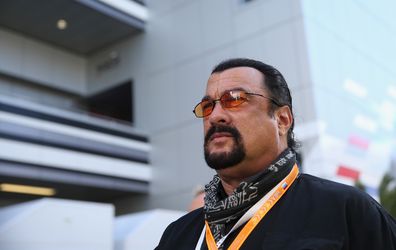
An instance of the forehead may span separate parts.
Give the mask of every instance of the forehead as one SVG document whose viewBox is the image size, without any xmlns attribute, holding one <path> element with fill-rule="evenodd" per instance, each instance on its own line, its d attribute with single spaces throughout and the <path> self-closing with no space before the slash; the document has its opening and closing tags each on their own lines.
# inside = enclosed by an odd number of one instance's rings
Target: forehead
<svg viewBox="0 0 396 250">
<path fill-rule="evenodd" d="M 209 78 L 207 83 L 206 94 L 212 96 L 219 94 L 227 90 L 240 88 L 245 90 L 250 91 L 264 90 L 263 84 L 264 78 L 263 74 L 259 71 L 253 68 L 249 67 L 235 67 L 224 71 L 212 74 Z"/>
</svg>

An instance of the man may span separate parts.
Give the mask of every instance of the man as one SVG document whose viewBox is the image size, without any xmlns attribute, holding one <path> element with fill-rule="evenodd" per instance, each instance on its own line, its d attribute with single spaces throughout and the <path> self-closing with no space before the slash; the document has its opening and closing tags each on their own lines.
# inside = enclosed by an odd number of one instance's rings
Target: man
<svg viewBox="0 0 396 250">
<path fill-rule="evenodd" d="M 218 173 L 205 188 L 205 207 L 193 211 L 169 225 L 165 231 L 156 249 L 264 249 L 269 250 L 288 249 L 295 250 L 302 249 L 385 250 L 396 249 L 396 222 L 375 200 L 355 188 L 299 173 L 296 165 L 293 129 L 294 122 L 291 96 L 286 82 L 280 72 L 271 66 L 258 61 L 247 59 L 233 59 L 222 62 L 215 67 L 207 83 L 206 95 L 194 110 L 196 116 L 203 119 L 205 136 L 204 149 L 206 163 Z"/>
</svg>

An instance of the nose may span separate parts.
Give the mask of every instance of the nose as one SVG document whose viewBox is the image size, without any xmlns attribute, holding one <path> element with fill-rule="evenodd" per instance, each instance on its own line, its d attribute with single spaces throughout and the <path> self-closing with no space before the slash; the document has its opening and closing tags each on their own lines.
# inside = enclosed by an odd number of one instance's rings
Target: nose
<svg viewBox="0 0 396 250">
<path fill-rule="evenodd" d="M 209 122 L 212 124 L 225 123 L 229 123 L 230 121 L 230 117 L 228 111 L 224 109 L 219 101 L 217 101 L 214 107 L 212 112 L 208 117 Z"/>
</svg>

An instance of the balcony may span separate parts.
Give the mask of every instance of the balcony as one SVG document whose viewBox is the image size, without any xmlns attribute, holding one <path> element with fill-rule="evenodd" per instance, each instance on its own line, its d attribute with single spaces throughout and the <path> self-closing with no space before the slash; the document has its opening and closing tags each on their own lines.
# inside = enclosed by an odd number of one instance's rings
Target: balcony
<svg viewBox="0 0 396 250">
<path fill-rule="evenodd" d="M 147 135 L 126 124 L 117 121 L 94 116 L 84 113 L 77 113 L 52 107 L 46 106 L 20 99 L 3 96 L 0 96 L 0 156 L 0 182 L 49 187 L 56 189 L 55 197 L 96 201 L 108 201 L 117 197 L 134 194 L 143 194 L 148 193 L 148 186 L 151 180 L 151 169 L 149 163 L 149 154 L 151 149 Z M 1 192 L 0 196 L 8 198 L 23 198 L 27 196 Z"/>
</svg>

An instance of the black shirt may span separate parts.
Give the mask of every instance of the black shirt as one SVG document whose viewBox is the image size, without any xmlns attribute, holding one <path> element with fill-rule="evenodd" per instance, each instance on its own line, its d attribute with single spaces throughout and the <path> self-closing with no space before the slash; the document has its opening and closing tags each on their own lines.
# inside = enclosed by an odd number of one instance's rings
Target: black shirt
<svg viewBox="0 0 396 250">
<path fill-rule="evenodd" d="M 396 221 L 373 199 L 365 193 L 353 187 L 333 182 L 308 175 L 302 173 L 284 195 L 259 223 L 239 249 L 292 250 L 306 250 L 310 249 L 325 250 L 396 250 Z M 165 231 L 156 249 L 160 250 L 175 249 L 195 249 L 204 225 L 204 214 L 201 208 L 187 214 L 169 225 Z M 240 230 L 229 235 L 224 244 L 226 250 Z M 204 239 L 203 249 L 207 249 Z"/>
</svg>

